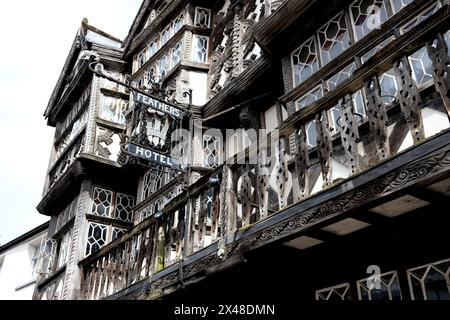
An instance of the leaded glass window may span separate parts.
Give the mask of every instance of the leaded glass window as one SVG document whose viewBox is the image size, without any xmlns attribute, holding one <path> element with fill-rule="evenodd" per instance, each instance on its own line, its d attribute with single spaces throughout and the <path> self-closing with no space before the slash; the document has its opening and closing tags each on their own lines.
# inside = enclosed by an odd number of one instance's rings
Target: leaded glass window
<svg viewBox="0 0 450 320">
<path fill-rule="evenodd" d="M 376 29 L 384 22 L 388 19 L 386 4 L 387 0 L 357 0 L 350 6 L 350 10 L 354 32 L 356 40 L 359 40 L 371 32 Z"/>
<path fill-rule="evenodd" d="M 98 250 L 104 246 L 107 242 L 107 234 L 108 226 L 96 223 L 89 223 L 88 232 L 87 244 L 86 249 L 86 255 L 88 255 Z"/>
<path fill-rule="evenodd" d="M 394 38 L 396 37 L 392 36 L 383 41 L 379 44 L 361 56 L 361 60 L 363 64 L 365 63 L 378 52 L 385 47 L 391 42 L 396 39 Z"/>
<path fill-rule="evenodd" d="M 411 296 L 412 300 L 450 300 L 450 259 L 444 260 L 408 270 L 407 273 Z"/>
<path fill-rule="evenodd" d="M 124 229 L 113 227 L 112 232 L 112 240 L 110 241 L 113 241 L 121 236 L 127 232 L 127 231 L 128 230 Z"/>
<path fill-rule="evenodd" d="M 146 50 L 144 49 L 143 51 L 139 53 L 138 58 L 138 68 L 140 68 L 145 64 L 146 60 Z"/>
<path fill-rule="evenodd" d="M 350 38 L 348 30 L 346 23 L 345 16 L 344 12 L 341 12 L 330 21 L 318 30 L 319 48 L 322 63 L 322 67 L 327 64 L 338 56 L 347 49 L 350 45 Z"/>
<path fill-rule="evenodd" d="M 294 82 L 296 87 L 310 77 L 314 73 L 319 70 L 319 64 L 315 41 L 313 36 L 311 38 L 304 42 L 297 50 L 293 52 L 291 58 L 293 70 Z"/>
<path fill-rule="evenodd" d="M 413 19 L 402 27 L 399 31 L 403 34 L 415 27 L 425 20 L 437 11 L 441 6 L 439 2 L 436 2 L 436 3 L 418 15 Z"/>
<path fill-rule="evenodd" d="M 402 300 L 402 297 L 397 272 L 393 271 L 382 274 L 377 278 L 372 279 L 368 278 L 357 281 L 357 287 L 359 300 Z"/>
<path fill-rule="evenodd" d="M 317 137 L 316 124 L 316 120 L 313 120 L 306 125 L 306 133 L 307 143 L 309 147 L 313 147 L 317 146 Z"/>
<path fill-rule="evenodd" d="M 350 291 L 350 287 L 349 283 L 346 283 L 342 284 L 327 288 L 319 290 L 316 291 L 316 300 L 328 300 L 335 301 L 346 300 L 350 300 L 351 298 Z"/>
<path fill-rule="evenodd" d="M 332 91 L 333 90 L 341 83 L 347 79 L 352 75 L 356 68 L 356 63 L 351 63 L 351 64 L 344 68 L 336 74 L 328 79 L 326 82 L 327 84 L 328 91 Z"/>
<path fill-rule="evenodd" d="M 172 52 L 172 57 L 171 55 L 172 61 L 172 67 L 174 67 L 181 61 L 182 57 L 182 42 L 179 42 L 173 47 Z"/>
<path fill-rule="evenodd" d="M 398 92 L 399 89 L 397 81 L 394 70 L 392 69 L 379 76 L 379 80 L 381 92 L 381 96 L 385 104 L 390 104 L 396 99 Z"/>
<path fill-rule="evenodd" d="M 193 57 L 192 57 L 194 62 L 205 63 L 207 62 L 208 54 L 208 37 L 196 35 L 194 35 L 193 38 L 193 42 L 192 53 Z"/>
<path fill-rule="evenodd" d="M 170 26 L 166 28 L 161 34 L 161 47 L 166 44 L 169 40 L 171 36 L 170 31 Z"/>
<path fill-rule="evenodd" d="M 124 221 L 132 222 L 133 218 L 134 197 L 119 193 L 117 193 L 116 200 L 115 214 L 115 218 Z"/>
<path fill-rule="evenodd" d="M 403 9 L 405 7 L 409 4 L 413 2 L 413 0 L 390 0 L 392 9 L 394 13 L 396 13 Z"/>
<path fill-rule="evenodd" d="M 128 109 L 129 106 L 128 101 L 118 98 L 108 96 L 104 96 L 100 108 L 99 112 L 99 116 L 101 119 L 121 124 L 125 124 L 125 113 Z"/>
<path fill-rule="evenodd" d="M 72 229 L 71 229 L 63 235 L 60 243 L 58 259 L 58 268 L 61 267 L 67 263 L 69 257 L 72 235 Z"/>
<path fill-rule="evenodd" d="M 92 214 L 93 214 L 106 217 L 110 217 L 110 212 L 111 210 L 113 193 L 112 191 L 96 187 L 94 188 L 93 199 Z"/>
<path fill-rule="evenodd" d="M 162 78 L 166 76 L 168 71 L 169 71 L 169 61 L 167 55 L 164 55 L 159 61 L 159 77 Z"/>
<path fill-rule="evenodd" d="M 296 103 L 296 110 L 300 110 L 310 105 L 316 101 L 323 97 L 323 92 L 322 87 L 320 84 L 319 86 L 315 88 L 300 98 Z"/>
<path fill-rule="evenodd" d="M 157 40 L 155 40 L 151 42 L 148 48 L 149 57 L 151 57 L 157 52 L 158 48 Z"/>
<path fill-rule="evenodd" d="M 359 90 L 353 94 L 352 95 L 352 99 L 354 110 L 354 111 L 359 119 L 358 120 L 362 121 L 362 118 L 366 116 L 365 103 L 362 90 Z"/>
<path fill-rule="evenodd" d="M 150 170 L 144 175 L 143 180 L 143 193 L 142 195 L 144 200 L 146 198 L 162 187 L 168 180 L 168 173 L 163 170 Z"/>
<path fill-rule="evenodd" d="M 417 51 L 412 55 L 408 57 L 411 66 L 413 79 L 414 79 L 419 87 L 421 87 L 427 84 L 433 80 L 432 75 L 432 62 L 428 55 L 427 51 L 425 47 Z"/>
<path fill-rule="evenodd" d="M 182 14 L 180 17 L 176 18 L 173 24 L 173 32 L 174 34 L 178 32 L 181 29 L 184 24 L 184 17 Z"/>
<path fill-rule="evenodd" d="M 336 133 L 339 132 L 340 127 L 339 124 L 341 116 L 340 117 L 340 112 L 339 105 L 334 107 L 332 107 L 329 111 L 328 109 L 329 122 L 332 133 Z"/>
<path fill-rule="evenodd" d="M 214 168 L 220 165 L 220 154 L 219 150 L 221 150 L 220 145 L 220 139 L 216 136 L 203 135 L 203 166 L 207 168 Z"/>
<path fill-rule="evenodd" d="M 57 247 L 57 241 L 52 238 L 47 238 L 41 242 L 40 251 L 39 249 L 39 254 L 38 273 L 45 275 L 50 275 L 53 271 L 54 265 L 56 258 L 55 258 Z"/>
<path fill-rule="evenodd" d="M 196 7 L 195 12 L 195 14 L 194 25 L 198 27 L 209 28 L 210 26 L 211 14 L 211 10 L 209 9 L 204 8 L 200 7 Z"/>
</svg>

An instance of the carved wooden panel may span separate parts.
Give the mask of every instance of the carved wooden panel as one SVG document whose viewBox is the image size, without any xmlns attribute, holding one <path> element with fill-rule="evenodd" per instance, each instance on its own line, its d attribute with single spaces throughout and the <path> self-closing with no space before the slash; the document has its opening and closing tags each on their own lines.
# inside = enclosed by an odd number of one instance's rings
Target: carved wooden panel
<svg viewBox="0 0 450 320">
<path fill-rule="evenodd" d="M 270 174 L 269 169 L 269 161 L 267 158 L 267 151 L 265 148 L 261 148 L 258 157 L 258 165 L 256 169 L 257 170 L 256 175 L 256 182 L 257 188 L 256 193 L 260 219 L 264 219 L 268 214 L 269 189 L 269 178 Z"/>
<path fill-rule="evenodd" d="M 428 55 L 432 61 L 433 65 L 433 78 L 437 92 L 440 94 L 447 111 L 448 116 L 450 117 L 450 59 L 448 55 L 448 48 L 444 38 L 441 34 L 439 34 L 437 40 L 436 48 L 429 44 L 427 46 Z"/>
<path fill-rule="evenodd" d="M 369 123 L 373 140 L 375 144 L 379 160 L 383 160 L 390 156 L 390 152 L 387 129 L 388 119 L 385 104 L 380 95 L 380 87 L 376 77 L 374 77 L 370 80 L 366 81 L 364 87 L 367 100 L 366 104 Z"/>
<path fill-rule="evenodd" d="M 399 102 L 403 113 L 410 129 L 414 142 L 417 143 L 425 138 L 422 118 L 420 110 L 421 110 L 422 103 L 418 88 L 414 80 L 413 80 L 407 67 L 408 63 L 406 59 L 404 59 L 393 68 L 400 88 L 399 93 Z"/>
<path fill-rule="evenodd" d="M 342 144 L 344 149 L 345 156 L 347 161 L 347 164 L 350 168 L 352 174 L 356 174 L 361 170 L 360 157 L 358 153 L 359 132 L 358 131 L 358 121 L 355 116 L 353 111 L 354 109 L 351 96 L 347 95 L 341 100 L 340 115 L 340 120 L 339 124 L 341 127 L 340 131 Z"/>
<path fill-rule="evenodd" d="M 324 109 L 321 113 L 316 116 L 316 122 L 317 144 L 317 151 L 320 164 L 322 172 L 322 176 L 324 181 L 324 187 L 330 186 L 332 183 L 332 159 L 331 159 L 333 147 L 329 127 L 327 114 Z"/>
<path fill-rule="evenodd" d="M 285 208 L 287 204 L 288 193 L 286 189 L 287 189 L 287 185 L 289 178 L 289 172 L 287 167 L 287 163 L 285 155 L 286 151 L 286 143 L 285 139 L 281 138 L 279 142 L 278 154 L 278 158 L 276 170 L 276 181 L 278 194 L 279 204 L 279 210 Z"/>
<path fill-rule="evenodd" d="M 251 179 L 249 175 L 250 168 L 247 165 L 243 173 L 241 178 L 239 195 L 238 196 L 240 201 L 242 212 L 242 227 L 248 226 L 250 222 L 250 216 L 253 208 L 252 205 L 252 186 Z"/>
<path fill-rule="evenodd" d="M 308 174 L 308 170 L 310 165 L 309 152 L 307 144 L 307 140 L 305 126 L 301 125 L 299 129 L 297 134 L 295 134 L 295 149 L 294 158 L 295 172 L 296 190 L 296 200 L 299 201 L 305 198 L 309 195 L 310 189 L 310 183 Z"/>
</svg>

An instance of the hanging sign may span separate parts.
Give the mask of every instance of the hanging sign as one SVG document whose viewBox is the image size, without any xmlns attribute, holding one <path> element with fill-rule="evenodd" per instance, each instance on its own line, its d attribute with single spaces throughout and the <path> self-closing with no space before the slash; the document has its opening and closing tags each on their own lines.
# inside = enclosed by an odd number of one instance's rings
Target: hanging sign
<svg viewBox="0 0 450 320">
<path fill-rule="evenodd" d="M 166 155 L 161 154 L 147 148 L 130 143 L 127 147 L 127 150 L 129 154 L 134 156 L 148 161 L 155 164 L 164 166 L 177 171 L 183 171 L 178 160 Z"/>
<path fill-rule="evenodd" d="M 172 105 L 140 93 L 136 93 L 135 97 L 135 101 L 156 110 L 170 115 L 178 119 L 183 119 L 184 115 L 184 112 L 178 108 Z"/>
</svg>

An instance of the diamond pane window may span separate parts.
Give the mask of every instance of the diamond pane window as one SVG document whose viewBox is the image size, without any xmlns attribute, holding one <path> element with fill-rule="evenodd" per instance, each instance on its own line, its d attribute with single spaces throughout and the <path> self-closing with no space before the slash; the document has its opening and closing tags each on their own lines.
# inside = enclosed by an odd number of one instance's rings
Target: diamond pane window
<svg viewBox="0 0 450 320">
<path fill-rule="evenodd" d="M 169 61 L 166 55 L 165 55 L 160 59 L 159 64 L 159 77 L 162 78 L 166 76 L 168 71 L 169 71 Z"/>
<path fill-rule="evenodd" d="M 145 64 L 146 60 L 146 50 L 144 49 L 140 54 L 139 52 L 138 59 L 138 68 L 140 68 Z"/>
<path fill-rule="evenodd" d="M 120 220 L 125 221 L 131 222 L 133 219 L 133 215 L 134 197 L 119 193 L 117 193 L 116 200 L 115 214 L 115 218 Z"/>
<path fill-rule="evenodd" d="M 208 37 L 202 36 L 194 35 L 193 39 L 192 56 L 194 62 L 205 63 L 207 62 L 208 50 Z"/>
<path fill-rule="evenodd" d="M 129 106 L 128 101 L 118 98 L 108 96 L 104 96 L 102 102 L 100 106 L 99 116 L 101 119 L 121 124 L 125 124 L 125 113 L 128 109 Z"/>
<path fill-rule="evenodd" d="M 127 232 L 127 230 L 126 229 L 116 228 L 114 227 L 112 230 L 112 241 L 113 241 L 121 236 Z"/>
<path fill-rule="evenodd" d="M 42 241 L 39 252 L 38 273 L 45 275 L 48 275 L 52 273 L 55 261 L 55 257 L 57 246 L 57 242 L 54 238 L 49 238 Z"/>
<path fill-rule="evenodd" d="M 391 6 L 393 10 L 394 13 L 397 13 L 409 4 L 413 2 L 413 0 L 390 0 L 391 2 Z"/>
<path fill-rule="evenodd" d="M 352 100 L 354 108 L 354 112 L 357 114 L 358 120 L 362 120 L 362 117 L 366 116 L 365 104 L 363 96 L 362 90 L 359 90 L 353 94 L 352 95 Z"/>
<path fill-rule="evenodd" d="M 170 26 L 166 28 L 161 34 L 161 47 L 166 44 L 169 40 L 171 36 L 170 33 Z"/>
<path fill-rule="evenodd" d="M 353 62 L 353 63 L 349 65 L 333 76 L 327 80 L 327 87 L 329 91 L 330 91 L 334 90 L 337 86 L 352 75 L 356 68 L 356 63 Z"/>
<path fill-rule="evenodd" d="M 147 198 L 149 196 L 159 189 L 166 183 L 168 179 L 168 175 L 166 172 L 158 170 L 150 170 L 144 175 L 143 182 L 143 199 Z"/>
<path fill-rule="evenodd" d="M 151 57 L 157 52 L 158 48 L 157 42 L 156 40 L 152 42 L 151 42 L 148 48 L 149 57 Z"/>
<path fill-rule="evenodd" d="M 317 139 L 316 124 L 316 120 L 313 120 L 306 125 L 306 133 L 307 143 L 309 147 L 315 147 L 317 144 Z"/>
<path fill-rule="evenodd" d="M 61 241 L 59 250 L 58 263 L 58 268 L 61 267 L 67 263 L 70 251 L 70 248 L 72 236 L 72 229 L 69 230 L 69 231 L 64 234 Z"/>
<path fill-rule="evenodd" d="M 379 279 L 374 279 L 375 281 L 374 283 L 372 279 L 368 278 L 357 281 L 357 288 L 358 292 L 359 300 L 402 300 L 402 297 L 397 273 L 395 271 L 391 271 L 380 275 Z"/>
<path fill-rule="evenodd" d="M 411 66 L 413 79 L 414 79 L 419 87 L 421 87 L 427 84 L 433 80 L 432 75 L 432 62 L 428 55 L 425 47 L 416 52 L 412 55 L 408 57 Z"/>
<path fill-rule="evenodd" d="M 292 53 L 291 60 L 292 64 L 294 81 L 294 85 L 297 86 L 303 82 L 307 79 L 319 69 L 319 63 L 316 48 L 315 42 L 313 37 L 311 37 L 296 50 Z"/>
<path fill-rule="evenodd" d="M 109 217 L 112 203 L 112 198 L 113 194 L 112 191 L 95 187 L 94 190 L 93 199 L 92 214 L 98 215 L 100 216 Z"/>
<path fill-rule="evenodd" d="M 182 43 L 180 42 L 173 47 L 172 52 L 172 67 L 176 66 L 181 60 L 182 56 Z"/>
<path fill-rule="evenodd" d="M 327 64 L 338 56 L 347 49 L 350 45 L 350 39 L 348 30 L 346 25 L 345 16 L 344 12 L 341 12 L 325 25 L 319 29 L 318 33 L 319 45 L 319 49 L 323 66 Z"/>
<path fill-rule="evenodd" d="M 407 272 L 410 289 L 410 292 L 412 300 L 450 300 L 450 259 L 446 259 L 441 261 L 408 270 Z"/>
<path fill-rule="evenodd" d="M 108 226 L 95 223 L 89 223 L 88 235 L 87 242 L 86 251 L 86 255 L 88 255 L 98 250 L 104 246 L 106 244 L 107 240 L 107 232 Z"/>
<path fill-rule="evenodd" d="M 316 291 L 316 300 L 327 300 L 334 301 L 345 300 L 349 300 L 351 299 L 350 292 L 350 287 L 349 283 L 345 283 L 339 285 L 319 290 Z"/>
<path fill-rule="evenodd" d="M 438 10 L 441 6 L 442 5 L 438 2 L 432 5 L 432 6 L 421 13 L 401 28 L 400 29 L 400 33 L 403 34 L 415 27 L 428 18 Z"/>
<path fill-rule="evenodd" d="M 328 111 L 329 118 L 329 122 L 331 129 L 332 133 L 335 133 L 339 132 L 340 126 L 339 127 L 340 115 L 340 111 L 339 106 L 335 106 Z"/>
<path fill-rule="evenodd" d="M 361 59 L 363 64 L 365 63 L 378 52 L 385 47 L 391 42 L 396 39 L 394 38 L 396 37 L 392 36 L 381 42 L 381 43 L 374 47 L 363 55 L 362 54 Z"/>
<path fill-rule="evenodd" d="M 220 165 L 220 140 L 218 137 L 214 136 L 204 135 L 203 138 L 203 166 L 207 168 L 214 168 Z"/>
<path fill-rule="evenodd" d="M 314 88 L 314 89 L 303 96 L 296 102 L 296 110 L 300 110 L 310 105 L 314 102 L 318 100 L 323 97 L 323 92 L 322 87 L 320 84 L 318 87 Z"/>
<path fill-rule="evenodd" d="M 379 77 L 379 81 L 381 90 L 381 96 L 384 102 L 389 105 L 390 104 L 394 101 L 397 96 L 399 88 L 397 82 L 395 74 L 393 69 L 391 69 L 383 74 Z"/>
<path fill-rule="evenodd" d="M 194 25 L 198 27 L 209 28 L 210 26 L 211 14 L 211 10 L 204 8 L 200 7 L 196 7 L 195 12 L 195 14 Z"/>
<path fill-rule="evenodd" d="M 444 35 L 444 37 L 446 44 L 449 49 L 450 45 L 450 31 L 447 31 Z"/>
<path fill-rule="evenodd" d="M 180 17 L 176 18 L 173 24 L 173 32 L 174 34 L 180 30 L 184 24 L 184 17 L 182 14 Z"/>
<path fill-rule="evenodd" d="M 351 16 L 356 40 L 362 39 L 363 37 L 379 27 L 380 25 L 388 19 L 388 16 L 386 8 L 386 4 L 387 0 L 356 0 L 350 7 Z"/>
</svg>

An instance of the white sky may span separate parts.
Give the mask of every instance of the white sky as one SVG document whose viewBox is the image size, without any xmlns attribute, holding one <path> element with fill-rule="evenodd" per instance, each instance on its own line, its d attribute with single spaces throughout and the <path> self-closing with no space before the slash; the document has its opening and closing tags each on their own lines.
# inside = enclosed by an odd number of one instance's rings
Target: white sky
<svg viewBox="0 0 450 320">
<path fill-rule="evenodd" d="M 46 126 L 43 114 L 83 17 L 88 18 L 90 24 L 120 39 L 125 38 L 142 0 L 24 0 L 20 1 L 0 1 L 0 136 L 2 140 L 0 155 L 0 245 L 5 243 L 46 221 L 46 217 L 39 214 L 35 208 L 41 199 L 50 152 L 54 129 Z"/>
</svg>

